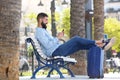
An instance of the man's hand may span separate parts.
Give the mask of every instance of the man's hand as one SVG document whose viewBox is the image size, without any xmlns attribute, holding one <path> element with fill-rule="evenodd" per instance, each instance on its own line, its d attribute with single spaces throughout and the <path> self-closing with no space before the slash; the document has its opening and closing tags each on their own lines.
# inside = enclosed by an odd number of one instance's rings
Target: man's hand
<svg viewBox="0 0 120 80">
<path fill-rule="evenodd" d="M 60 39 L 64 36 L 64 31 L 60 32 L 59 32 L 57 36 L 59 40 Z"/>
</svg>

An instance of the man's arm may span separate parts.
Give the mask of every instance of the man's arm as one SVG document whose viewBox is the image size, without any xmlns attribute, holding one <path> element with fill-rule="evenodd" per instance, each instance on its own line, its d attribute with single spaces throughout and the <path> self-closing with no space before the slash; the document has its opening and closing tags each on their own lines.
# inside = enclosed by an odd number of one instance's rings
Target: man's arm
<svg viewBox="0 0 120 80">
<path fill-rule="evenodd" d="M 56 38 L 49 38 L 45 35 L 44 31 L 40 30 L 42 31 L 38 31 L 36 35 L 38 41 L 47 49 L 48 49 L 52 46 L 54 46 L 54 44 L 59 44 L 59 40 Z"/>
</svg>

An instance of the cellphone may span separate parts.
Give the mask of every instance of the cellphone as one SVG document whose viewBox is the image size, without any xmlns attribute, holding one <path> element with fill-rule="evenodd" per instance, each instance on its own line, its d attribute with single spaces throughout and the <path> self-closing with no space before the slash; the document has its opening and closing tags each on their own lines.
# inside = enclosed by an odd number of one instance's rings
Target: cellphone
<svg viewBox="0 0 120 80">
<path fill-rule="evenodd" d="M 64 32 L 64 29 L 61 31 Z"/>
<path fill-rule="evenodd" d="M 64 36 L 64 28 L 62 31 L 62 32 Z"/>
</svg>

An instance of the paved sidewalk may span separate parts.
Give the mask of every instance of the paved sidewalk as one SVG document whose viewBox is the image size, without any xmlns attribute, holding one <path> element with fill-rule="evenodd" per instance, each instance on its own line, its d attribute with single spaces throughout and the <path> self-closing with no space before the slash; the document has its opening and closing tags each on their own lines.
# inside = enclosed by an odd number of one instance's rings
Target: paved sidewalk
<svg viewBox="0 0 120 80">
<path fill-rule="evenodd" d="M 46 78 L 46 76 L 39 76 L 38 78 L 38 75 L 36 79 L 30 79 L 30 76 L 22 77 L 20 77 L 20 80 L 120 80 L 120 73 L 116 73 L 112 74 L 114 73 L 110 73 L 108 74 L 103 75 L 106 76 L 102 79 L 88 79 L 90 78 L 86 75 L 76 75 L 76 77 L 71 77 L 67 75 L 63 75 L 66 77 L 64 79 L 60 79 L 58 75 L 54 75 L 53 77 L 53 74 L 51 78 Z"/>
</svg>

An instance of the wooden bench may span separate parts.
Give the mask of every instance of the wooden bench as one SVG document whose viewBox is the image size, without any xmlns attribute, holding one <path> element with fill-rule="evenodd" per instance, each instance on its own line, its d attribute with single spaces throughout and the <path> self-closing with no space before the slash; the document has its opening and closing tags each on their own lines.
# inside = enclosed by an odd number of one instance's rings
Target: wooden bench
<svg viewBox="0 0 120 80">
<path fill-rule="evenodd" d="M 27 37 L 26 42 L 31 44 L 33 48 L 33 52 L 36 57 L 38 64 L 38 66 L 34 71 L 31 78 L 32 79 L 36 78 L 36 74 L 38 71 L 47 67 L 48 68 L 50 68 L 49 73 L 48 71 L 47 77 L 51 77 L 50 76 L 54 69 L 55 70 L 56 70 L 60 76 L 60 78 L 64 78 L 64 77 L 61 71 L 60 72 L 60 68 L 66 69 L 69 73 L 71 76 L 71 77 L 75 77 L 75 76 L 68 66 L 70 64 L 75 64 L 77 61 L 73 58 L 61 56 L 52 57 L 48 57 L 44 54 L 41 52 L 40 44 L 38 44 L 38 41 L 34 38 L 28 38 Z"/>
</svg>

